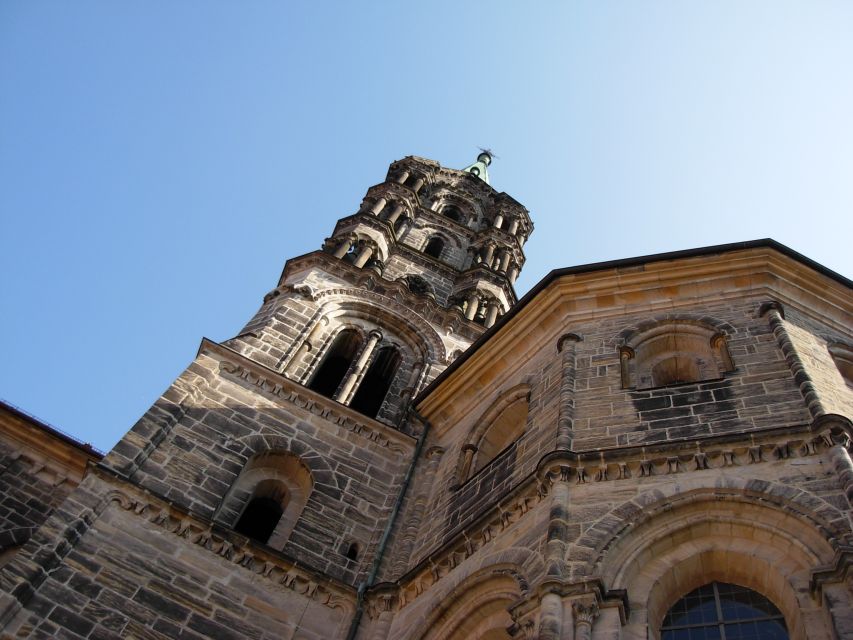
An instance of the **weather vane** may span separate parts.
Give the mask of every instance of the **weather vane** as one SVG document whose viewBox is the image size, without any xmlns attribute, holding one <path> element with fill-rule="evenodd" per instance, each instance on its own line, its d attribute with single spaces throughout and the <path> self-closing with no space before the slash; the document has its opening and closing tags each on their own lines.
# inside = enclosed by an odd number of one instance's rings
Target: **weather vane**
<svg viewBox="0 0 853 640">
<path fill-rule="evenodd" d="M 480 151 L 487 154 L 491 157 L 495 159 L 501 159 L 489 148 L 477 147 L 481 150 Z"/>
</svg>

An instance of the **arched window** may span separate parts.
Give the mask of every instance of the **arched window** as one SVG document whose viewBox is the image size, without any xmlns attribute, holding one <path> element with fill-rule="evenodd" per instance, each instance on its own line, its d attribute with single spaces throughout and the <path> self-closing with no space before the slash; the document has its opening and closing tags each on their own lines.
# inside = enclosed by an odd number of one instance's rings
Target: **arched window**
<svg viewBox="0 0 853 640">
<path fill-rule="evenodd" d="M 266 544 L 281 519 L 288 501 L 287 488 L 283 483 L 273 480 L 264 480 L 257 484 L 253 493 L 234 529 L 244 535 Z"/>
<path fill-rule="evenodd" d="M 239 533 L 277 549 L 282 549 L 308 500 L 313 484 L 310 472 L 295 455 L 285 452 L 268 451 L 257 455 L 248 461 L 224 498 L 214 517 L 217 522 L 233 528 Z"/>
<path fill-rule="evenodd" d="M 648 328 L 634 333 L 621 349 L 622 381 L 623 388 L 645 389 L 719 379 L 726 372 L 733 371 L 734 367 L 724 335 L 714 328 L 702 322 L 687 320 L 668 320 L 653 324 Z"/>
<path fill-rule="evenodd" d="M 361 343 L 358 333 L 351 329 L 345 329 L 338 334 L 332 343 L 308 386 L 311 389 L 327 397 L 333 397 L 358 352 Z"/>
<path fill-rule="evenodd" d="M 661 628 L 661 640 L 697 640 L 714 639 L 737 640 L 785 640 L 789 638 L 784 618 L 778 608 L 764 596 L 747 588 L 728 583 L 712 582 L 692 591 L 675 603 L 666 615 Z"/>
<path fill-rule="evenodd" d="M 350 405 L 353 409 L 371 417 L 376 417 L 388 392 L 401 359 L 399 352 L 395 347 L 388 346 L 380 349 L 367 371 Z"/>
<path fill-rule="evenodd" d="M 456 222 L 461 224 L 463 217 L 461 212 L 457 206 L 451 205 L 447 205 L 442 210 L 442 214 L 446 217 Z"/>
<path fill-rule="evenodd" d="M 445 245 L 444 240 L 438 236 L 432 236 L 427 243 L 423 251 L 425 254 L 437 259 L 440 258 Z"/>
<path fill-rule="evenodd" d="M 348 545 L 345 555 L 346 558 L 355 562 L 358 558 L 359 548 L 357 543 L 353 542 Z"/>
</svg>

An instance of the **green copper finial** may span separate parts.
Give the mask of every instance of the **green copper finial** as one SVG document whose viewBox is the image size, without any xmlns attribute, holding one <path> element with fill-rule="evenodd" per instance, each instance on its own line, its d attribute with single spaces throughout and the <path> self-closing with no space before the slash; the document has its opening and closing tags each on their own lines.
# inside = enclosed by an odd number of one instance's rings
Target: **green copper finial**
<svg viewBox="0 0 853 640">
<path fill-rule="evenodd" d="M 477 161 L 462 170 L 473 174 L 478 177 L 488 184 L 490 185 L 487 167 L 491 164 L 493 158 L 496 157 L 491 150 L 481 148 L 481 152 L 477 157 Z"/>
</svg>

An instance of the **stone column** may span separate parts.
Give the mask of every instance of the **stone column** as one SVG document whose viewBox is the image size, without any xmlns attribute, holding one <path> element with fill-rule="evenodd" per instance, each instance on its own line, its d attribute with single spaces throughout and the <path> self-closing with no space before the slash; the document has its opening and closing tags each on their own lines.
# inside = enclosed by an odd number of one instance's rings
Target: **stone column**
<svg viewBox="0 0 853 640">
<path fill-rule="evenodd" d="M 389 224 L 393 225 L 404 210 L 404 206 L 401 202 L 397 202 L 388 216 L 387 216 L 386 220 Z"/>
<path fill-rule="evenodd" d="M 847 435 L 843 434 L 841 443 L 833 445 L 829 451 L 829 456 L 834 470 L 837 475 L 850 507 L 853 508 L 853 460 L 849 454 L 850 441 Z M 828 433 L 824 438 L 829 438 L 832 442 L 832 436 Z"/>
<path fill-rule="evenodd" d="M 573 438 L 574 399 L 576 370 L 576 344 L 582 339 L 577 334 L 569 333 L 562 336 L 558 341 L 557 349 L 561 356 L 561 372 L 559 412 L 556 444 L 556 448 L 560 450 L 571 450 Z"/>
<path fill-rule="evenodd" d="M 389 630 L 394 617 L 393 596 L 389 594 L 383 594 L 375 604 L 375 610 L 376 622 L 371 636 L 371 640 L 387 640 Z"/>
<path fill-rule="evenodd" d="M 619 352 L 620 356 L 620 369 L 621 385 L 623 389 L 627 389 L 631 387 L 631 383 L 630 360 L 635 356 L 633 349 L 626 346 L 621 347 Z"/>
<path fill-rule="evenodd" d="M 457 486 L 463 484 L 469 476 L 471 471 L 473 459 L 478 449 L 476 445 L 472 443 L 469 443 L 462 446 L 462 454 L 457 471 Z"/>
<path fill-rule="evenodd" d="M 351 247 L 353 243 L 352 239 L 348 238 L 343 240 L 339 246 L 335 250 L 333 254 L 335 257 L 341 259 L 345 257 Z"/>
<path fill-rule="evenodd" d="M 485 327 L 488 328 L 494 325 L 495 321 L 496 321 L 499 309 L 499 304 L 494 300 L 489 302 L 486 316 L 485 321 Z"/>
<path fill-rule="evenodd" d="M 466 251 L 466 258 L 462 269 L 467 269 L 471 267 L 475 262 L 475 257 L 477 250 L 474 246 L 469 246 Z"/>
<path fill-rule="evenodd" d="M 559 594 L 552 592 L 548 592 L 543 595 L 540 602 L 539 640 L 562 640 L 563 636 L 562 631 L 563 616 L 562 615 L 562 600 Z"/>
<path fill-rule="evenodd" d="M 518 230 L 519 224 L 519 220 L 515 217 L 510 223 L 509 230 L 508 228 L 508 233 L 512 235 L 515 235 Z"/>
<path fill-rule="evenodd" d="M 568 533 L 569 517 L 568 513 L 569 505 L 569 481 L 571 470 L 567 465 L 562 465 L 548 472 L 545 480 L 551 484 L 550 491 L 551 501 L 549 513 L 549 521 L 546 546 L 546 565 L 547 575 L 556 578 L 563 577 L 565 563 L 566 541 Z"/>
<path fill-rule="evenodd" d="M 509 268 L 507 272 L 507 276 L 510 282 L 514 284 L 516 280 L 519 273 L 519 268 L 514 262 Z"/>
<path fill-rule="evenodd" d="M 502 214 L 498 213 L 495 217 L 494 222 L 494 227 L 500 229 L 502 225 L 504 219 Z"/>
<path fill-rule="evenodd" d="M 284 372 L 291 372 L 314 347 L 315 342 L 329 321 L 328 316 L 322 316 L 310 331 L 300 347 L 291 359 L 285 368 Z"/>
<path fill-rule="evenodd" d="M 417 194 L 424 184 L 425 182 L 424 178 L 420 177 L 415 181 L 415 182 L 412 188 L 413 191 Z"/>
<path fill-rule="evenodd" d="M 467 304 L 465 312 L 465 317 L 469 320 L 473 320 L 477 312 L 479 305 L 479 296 L 476 292 L 472 292 L 469 296 L 467 300 Z"/>
<path fill-rule="evenodd" d="M 373 248 L 370 244 L 364 243 L 358 255 L 353 263 L 356 267 L 360 268 L 364 266 L 373 254 Z"/>
<path fill-rule="evenodd" d="M 786 360 L 804 398 L 805 403 L 813 418 L 817 418 L 826 413 L 817 393 L 816 389 L 801 360 L 791 340 L 784 322 L 784 309 L 778 302 L 772 301 L 761 305 L 758 315 L 767 315 L 771 329 Z"/>
<path fill-rule="evenodd" d="M 491 262 L 494 255 L 495 247 L 493 244 L 488 244 L 486 247 L 485 252 L 483 256 L 483 261 L 487 266 L 491 266 Z"/>
<path fill-rule="evenodd" d="M 374 215 L 379 215 L 379 214 L 385 206 L 388 200 L 384 197 L 380 197 L 373 205 L 370 210 Z"/>
<path fill-rule="evenodd" d="M 410 230 L 413 223 L 413 219 L 409 216 L 405 216 L 396 224 L 394 230 L 395 234 L 398 239 L 400 238 Z"/>
<path fill-rule="evenodd" d="M 363 374 L 374 350 L 376 346 L 382 338 L 381 332 L 377 330 L 372 330 L 369 334 L 368 340 L 353 368 L 352 368 L 334 399 L 339 402 L 346 404 L 357 382 Z"/>
<path fill-rule="evenodd" d="M 572 609 L 575 629 L 574 636 L 575 640 L 591 640 L 592 635 L 591 632 L 593 624 L 599 613 L 598 603 L 593 600 L 577 600 L 572 603 Z"/>
<path fill-rule="evenodd" d="M 397 184 L 403 184 L 408 178 L 410 174 L 409 170 L 405 170 L 399 174 L 396 180 Z"/>
<path fill-rule="evenodd" d="M 500 260 L 498 269 L 502 272 L 506 272 L 508 268 L 511 257 L 510 251 L 505 250 L 501 253 Z"/>
</svg>

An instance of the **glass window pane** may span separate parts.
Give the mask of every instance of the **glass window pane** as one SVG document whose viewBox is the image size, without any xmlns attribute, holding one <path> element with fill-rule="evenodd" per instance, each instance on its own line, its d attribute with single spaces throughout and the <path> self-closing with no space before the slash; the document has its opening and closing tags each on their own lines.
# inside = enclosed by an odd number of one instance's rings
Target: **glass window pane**
<svg viewBox="0 0 853 640">
<path fill-rule="evenodd" d="M 661 640 L 715 640 L 722 637 L 722 623 L 725 623 L 726 640 L 787 640 L 788 636 L 782 613 L 763 595 L 742 586 L 724 583 L 710 583 L 689 593 L 674 604 L 665 617 L 661 631 Z"/>
</svg>

